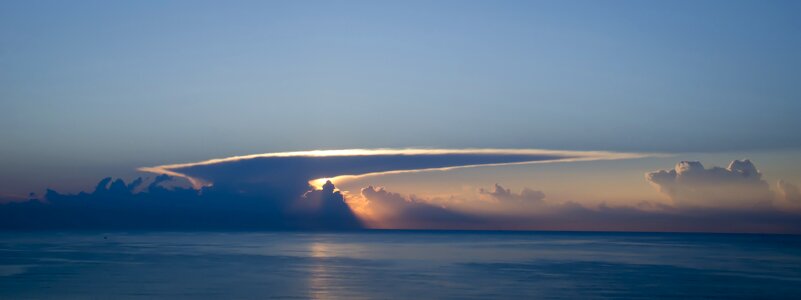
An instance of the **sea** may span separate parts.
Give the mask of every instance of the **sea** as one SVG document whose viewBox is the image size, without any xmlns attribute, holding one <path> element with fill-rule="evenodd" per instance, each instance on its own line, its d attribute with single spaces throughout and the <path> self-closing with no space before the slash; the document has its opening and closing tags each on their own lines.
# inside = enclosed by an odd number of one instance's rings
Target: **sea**
<svg viewBox="0 0 801 300">
<path fill-rule="evenodd" d="M 801 299 L 801 235 L 653 233 L 445 231 L 414 231 L 366 230 L 346 232 L 0 232 L 0 299 L 500 299 Z"/>
</svg>

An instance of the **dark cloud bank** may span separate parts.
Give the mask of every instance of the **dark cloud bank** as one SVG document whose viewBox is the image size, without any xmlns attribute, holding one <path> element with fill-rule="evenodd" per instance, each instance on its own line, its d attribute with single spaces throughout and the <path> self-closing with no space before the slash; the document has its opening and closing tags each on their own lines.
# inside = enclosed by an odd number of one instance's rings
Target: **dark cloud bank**
<svg viewBox="0 0 801 300">
<path fill-rule="evenodd" d="M 7 229 L 166 229 L 189 230 L 224 229 L 332 229 L 355 229 L 363 227 L 344 201 L 342 195 L 330 185 L 321 190 L 312 190 L 300 196 L 287 197 L 285 191 L 272 194 L 255 194 L 212 187 L 205 187 L 199 190 L 177 187 L 167 188 L 162 185 L 173 179 L 166 175 L 160 175 L 142 191 L 134 192 L 142 182 L 141 178 L 127 184 L 121 180 L 103 179 L 92 193 L 65 195 L 49 189 L 43 199 L 0 205 L 0 228 Z"/>
</svg>

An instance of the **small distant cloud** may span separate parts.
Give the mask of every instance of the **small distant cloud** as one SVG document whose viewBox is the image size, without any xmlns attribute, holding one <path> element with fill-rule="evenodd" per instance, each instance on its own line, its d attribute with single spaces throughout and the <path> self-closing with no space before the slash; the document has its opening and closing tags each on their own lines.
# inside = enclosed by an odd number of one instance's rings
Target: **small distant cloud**
<svg viewBox="0 0 801 300">
<path fill-rule="evenodd" d="M 19 202 L 24 202 L 37 199 L 37 197 L 35 193 L 31 193 L 26 197 L 27 196 L 11 195 L 0 195 L 0 204 L 12 203 Z"/>
<path fill-rule="evenodd" d="M 545 195 L 542 191 L 525 188 L 518 194 L 514 193 L 509 189 L 502 186 L 496 183 L 492 191 L 489 191 L 482 188 L 479 191 L 480 194 L 490 196 L 495 199 L 501 201 L 509 201 L 532 202 L 540 202 L 545 199 Z"/>
</svg>

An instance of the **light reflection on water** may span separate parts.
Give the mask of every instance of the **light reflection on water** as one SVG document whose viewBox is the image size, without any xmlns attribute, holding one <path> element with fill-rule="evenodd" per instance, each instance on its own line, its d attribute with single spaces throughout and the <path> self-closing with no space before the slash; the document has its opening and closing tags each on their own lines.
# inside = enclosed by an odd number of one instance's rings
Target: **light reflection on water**
<svg viewBox="0 0 801 300">
<path fill-rule="evenodd" d="M 130 233 L 22 233 L 10 232 L 0 233 L 0 299 L 33 298 L 174 298 L 384 299 L 435 298 L 439 299 L 602 298 L 663 298 L 688 297 L 801 299 L 801 236 L 665 234 L 442 232 L 419 232 L 370 231 L 341 233 L 164 233 L 152 232 Z"/>
</svg>

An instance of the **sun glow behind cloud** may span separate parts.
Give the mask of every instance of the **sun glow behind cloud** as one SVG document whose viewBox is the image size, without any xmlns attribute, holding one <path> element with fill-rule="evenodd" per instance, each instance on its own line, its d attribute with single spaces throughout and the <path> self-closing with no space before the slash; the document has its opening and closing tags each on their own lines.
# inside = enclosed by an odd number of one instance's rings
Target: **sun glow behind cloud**
<svg viewBox="0 0 801 300">
<path fill-rule="evenodd" d="M 332 183 L 336 183 L 333 180 L 333 178 L 329 178 L 327 177 L 325 178 L 320 178 L 309 181 L 309 185 L 313 187 L 315 189 L 322 189 L 324 184 L 329 181 L 332 181 Z"/>
</svg>

